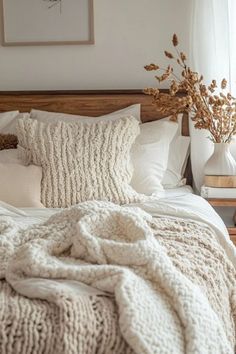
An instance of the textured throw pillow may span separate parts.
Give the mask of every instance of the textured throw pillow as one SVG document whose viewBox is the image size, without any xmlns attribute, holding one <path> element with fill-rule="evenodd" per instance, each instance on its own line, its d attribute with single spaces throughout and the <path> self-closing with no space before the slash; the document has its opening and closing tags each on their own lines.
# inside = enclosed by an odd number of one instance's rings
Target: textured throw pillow
<svg viewBox="0 0 236 354">
<path fill-rule="evenodd" d="M 11 149 L 16 149 L 18 142 L 17 137 L 15 135 L 11 134 L 0 134 L 0 150 Z"/>
<path fill-rule="evenodd" d="M 18 121 L 18 131 L 19 147 L 23 161 L 41 166 L 43 171 L 41 200 L 44 205 L 48 207 L 68 207 L 77 203 L 88 200 L 106 200 L 122 204 L 133 202 L 137 202 L 141 200 L 141 196 L 134 191 L 129 185 L 132 175 L 132 171 L 129 157 L 131 147 L 136 137 L 139 133 L 139 123 L 135 118 L 127 117 L 116 121 L 85 123 L 81 122 L 73 123 L 58 122 L 56 123 L 43 123 L 36 120 L 25 118 Z"/>
<path fill-rule="evenodd" d="M 0 163 L 0 200 L 4 202 L 12 205 L 16 207 L 33 207 L 42 208 L 43 206 L 40 201 L 42 171 L 41 167 L 31 165 L 27 167 L 19 164 L 11 163 Z"/>
</svg>

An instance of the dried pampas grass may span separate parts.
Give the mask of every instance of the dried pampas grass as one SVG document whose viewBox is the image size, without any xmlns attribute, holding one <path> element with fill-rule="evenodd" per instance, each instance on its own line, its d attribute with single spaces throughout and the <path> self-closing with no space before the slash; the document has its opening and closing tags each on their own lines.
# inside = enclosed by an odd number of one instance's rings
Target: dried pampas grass
<svg viewBox="0 0 236 354">
<path fill-rule="evenodd" d="M 173 120 L 177 119 L 178 114 L 184 111 L 191 112 L 191 116 L 194 123 L 195 128 L 200 129 L 207 129 L 210 133 L 210 139 L 214 142 L 218 143 L 223 142 L 230 142 L 232 138 L 236 133 L 236 99 L 229 93 L 224 92 L 227 87 L 227 82 L 225 78 L 221 82 L 220 87 L 223 91 L 219 92 L 216 80 L 213 80 L 207 87 L 203 82 L 203 76 L 194 71 L 186 64 L 187 58 L 184 52 L 179 52 L 178 47 L 179 43 L 177 35 L 173 34 L 172 42 L 175 51 L 175 55 L 168 51 L 164 51 L 165 56 L 169 59 L 177 62 L 180 69 L 178 74 L 174 73 L 173 67 L 169 64 L 166 69 L 160 68 L 159 65 L 152 63 L 143 67 L 148 71 L 156 71 L 160 74 L 154 76 L 159 83 L 166 81 L 170 82 L 169 93 L 161 93 L 158 88 L 145 88 L 144 93 L 153 97 L 153 102 L 163 114 L 172 114 L 171 119 Z M 175 100 L 173 105 L 173 99 L 179 92 L 185 92 L 185 94 Z"/>
</svg>

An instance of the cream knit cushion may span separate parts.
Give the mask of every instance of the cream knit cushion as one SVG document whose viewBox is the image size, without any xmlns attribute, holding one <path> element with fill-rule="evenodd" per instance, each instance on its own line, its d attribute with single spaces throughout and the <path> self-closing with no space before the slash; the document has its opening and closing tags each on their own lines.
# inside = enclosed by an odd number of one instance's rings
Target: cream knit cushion
<svg viewBox="0 0 236 354">
<path fill-rule="evenodd" d="M 106 200 L 121 204 L 140 201 L 141 197 L 138 193 L 133 190 L 129 184 L 132 176 L 132 170 L 130 164 L 130 149 L 136 137 L 139 133 L 139 123 L 135 118 L 127 117 L 116 121 L 96 122 L 88 124 L 83 122 L 71 123 L 60 122 L 54 123 L 43 123 L 27 118 L 20 119 L 18 123 L 18 134 L 20 155 L 25 162 L 42 166 L 43 172 L 41 199 L 43 204 L 48 207 L 67 207 L 86 200 Z"/>
</svg>

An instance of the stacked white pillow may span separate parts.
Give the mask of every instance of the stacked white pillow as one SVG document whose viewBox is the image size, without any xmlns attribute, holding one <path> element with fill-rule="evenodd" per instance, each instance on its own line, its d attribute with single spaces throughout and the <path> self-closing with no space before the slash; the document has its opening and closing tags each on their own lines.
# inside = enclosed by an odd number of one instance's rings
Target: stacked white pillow
<svg viewBox="0 0 236 354">
<path fill-rule="evenodd" d="M 190 138 L 181 136 L 182 120 L 182 113 L 178 118 L 178 123 L 171 122 L 168 117 L 164 119 L 147 123 L 141 124 L 140 127 L 141 132 L 132 150 L 132 159 L 134 166 L 134 175 L 130 185 L 139 192 L 148 195 L 162 196 L 165 188 L 174 188 L 184 184 L 182 179 L 187 160 L 190 142 Z M 30 117 L 41 122 L 54 122 L 63 121 L 72 123 L 78 121 L 92 122 L 100 120 L 115 120 L 128 115 L 134 117 L 141 122 L 140 104 L 133 105 L 118 111 L 102 116 L 96 118 L 59 113 L 49 112 L 37 110 L 31 110 Z"/>
<path fill-rule="evenodd" d="M 8 112 L 0 113 L 0 133 L 5 134 L 16 134 L 16 123 L 19 117 L 19 111 L 12 111 Z"/>
<path fill-rule="evenodd" d="M 164 189 L 162 185 L 163 177 L 167 168 L 170 144 L 174 137 L 178 129 L 178 124 L 170 121 L 155 121 L 150 123 L 141 124 L 140 129 L 141 130 L 140 134 L 137 138 L 132 150 L 132 159 L 134 167 L 133 177 L 131 183 L 132 187 L 137 191 L 146 195 L 151 195 L 162 196 Z"/>
<path fill-rule="evenodd" d="M 42 169 L 40 166 L 31 165 L 29 166 L 24 166 L 22 160 L 18 158 L 18 154 L 17 149 L 13 149 L 9 150 L 4 150 L 0 151 L 0 200 L 18 207 L 43 207 L 40 201 L 41 199 L 41 191 Z M 75 122 L 79 120 L 89 122 L 95 122 L 94 117 L 76 116 L 60 113 L 55 113 L 32 110 L 31 117 L 43 122 L 53 122 L 65 120 L 67 122 Z M 0 113 L 0 133 L 5 134 L 16 134 L 16 126 L 19 119 L 31 116 L 27 113 L 19 113 L 19 111 Z M 97 117 L 96 121 L 112 121 L 124 116 L 132 115 L 140 122 L 140 104 L 136 104 L 103 116 Z"/>
<path fill-rule="evenodd" d="M 169 148 L 168 165 L 162 181 L 162 185 L 163 185 L 165 189 L 175 188 L 183 185 L 187 182 L 183 177 L 186 167 L 189 155 L 190 145 L 190 136 L 182 136 L 182 118 L 184 117 L 179 113 L 177 121 L 178 125 L 178 129 L 171 143 Z M 162 119 L 165 120 L 169 120 L 169 117 Z"/>
<path fill-rule="evenodd" d="M 0 153 L 0 201 L 10 204 L 16 207 L 44 207 L 40 201 L 41 193 L 41 185 L 42 171 L 41 167 L 32 165 L 27 167 L 23 165 L 21 160 L 17 156 L 17 149 L 1 150 Z M 19 118 L 20 118 L 19 111 L 8 112 L 0 113 L 0 134 L 16 134 L 16 124 Z"/>
<path fill-rule="evenodd" d="M 161 197 L 165 188 L 174 188 L 183 184 L 183 173 L 185 169 L 189 150 L 190 138 L 181 135 L 182 118 L 180 114 L 178 124 L 170 122 L 168 118 L 148 123 L 140 124 L 141 133 L 132 149 L 132 160 L 134 167 L 134 172 L 131 185 L 137 192 L 149 195 L 153 195 Z M 129 115 L 134 117 L 141 123 L 140 112 L 140 104 L 136 104 L 115 112 L 95 118 L 61 113 L 48 112 L 36 110 L 32 110 L 30 114 L 30 118 L 43 122 L 56 122 L 60 121 L 71 122 L 81 121 L 90 122 L 106 121 L 115 120 Z M 0 133 L 16 133 L 16 124 L 18 119 L 23 116 L 17 111 L 4 113 L 0 118 Z M 15 175 L 17 175 L 17 169 L 22 163 L 17 157 L 17 150 L 4 150 L 0 152 L 0 163 L 10 163 L 16 164 L 15 169 Z M 38 171 L 37 177 L 33 179 L 36 184 L 40 185 L 42 171 Z M 31 175 L 32 169 L 25 168 L 24 173 Z M 1 199 L 1 186 L 0 188 L 0 201 Z M 28 205 L 23 206 L 33 206 L 32 203 Z M 18 188 L 23 191 L 24 188 Z M 6 169 L 5 174 L 7 181 Z M 40 169 L 42 167 L 36 166 Z"/>
<path fill-rule="evenodd" d="M 187 183 L 183 177 L 186 167 L 189 155 L 190 141 L 190 137 L 179 135 L 180 136 L 175 136 L 170 145 L 169 152 L 168 162 L 168 166 L 163 178 L 162 182 L 163 188 L 167 189 L 179 187 Z"/>
</svg>

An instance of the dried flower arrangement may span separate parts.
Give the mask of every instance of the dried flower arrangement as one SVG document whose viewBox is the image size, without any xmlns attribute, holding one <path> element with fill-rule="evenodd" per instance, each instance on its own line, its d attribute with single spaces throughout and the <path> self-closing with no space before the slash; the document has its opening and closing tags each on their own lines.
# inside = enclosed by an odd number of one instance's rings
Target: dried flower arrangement
<svg viewBox="0 0 236 354">
<path fill-rule="evenodd" d="M 221 92 L 216 95 L 217 85 L 216 80 L 212 80 L 211 84 L 207 87 L 203 82 L 203 76 L 194 71 L 186 64 L 187 58 L 184 52 L 178 50 L 179 41 L 177 35 L 173 34 L 172 43 L 176 53 L 175 55 L 167 51 L 163 52 L 168 59 L 176 61 L 181 71 L 179 76 L 175 74 L 172 66 L 168 65 L 167 69 L 163 69 L 153 63 L 144 67 L 148 71 L 158 71 L 162 73 L 155 76 L 159 83 L 168 80 L 170 83 L 169 93 L 161 93 L 158 88 L 146 88 L 144 92 L 153 97 L 153 102 L 162 113 L 172 114 L 171 119 L 176 120 L 178 114 L 184 111 L 191 112 L 191 117 L 194 122 L 195 129 L 207 129 L 210 133 L 210 138 L 214 143 L 226 142 L 230 142 L 232 138 L 236 133 L 236 99 L 229 93 L 224 92 L 227 86 L 227 82 L 224 78 L 221 82 Z M 186 94 L 176 98 L 176 93 L 185 92 Z M 173 105 L 173 98 L 175 98 Z"/>
</svg>

